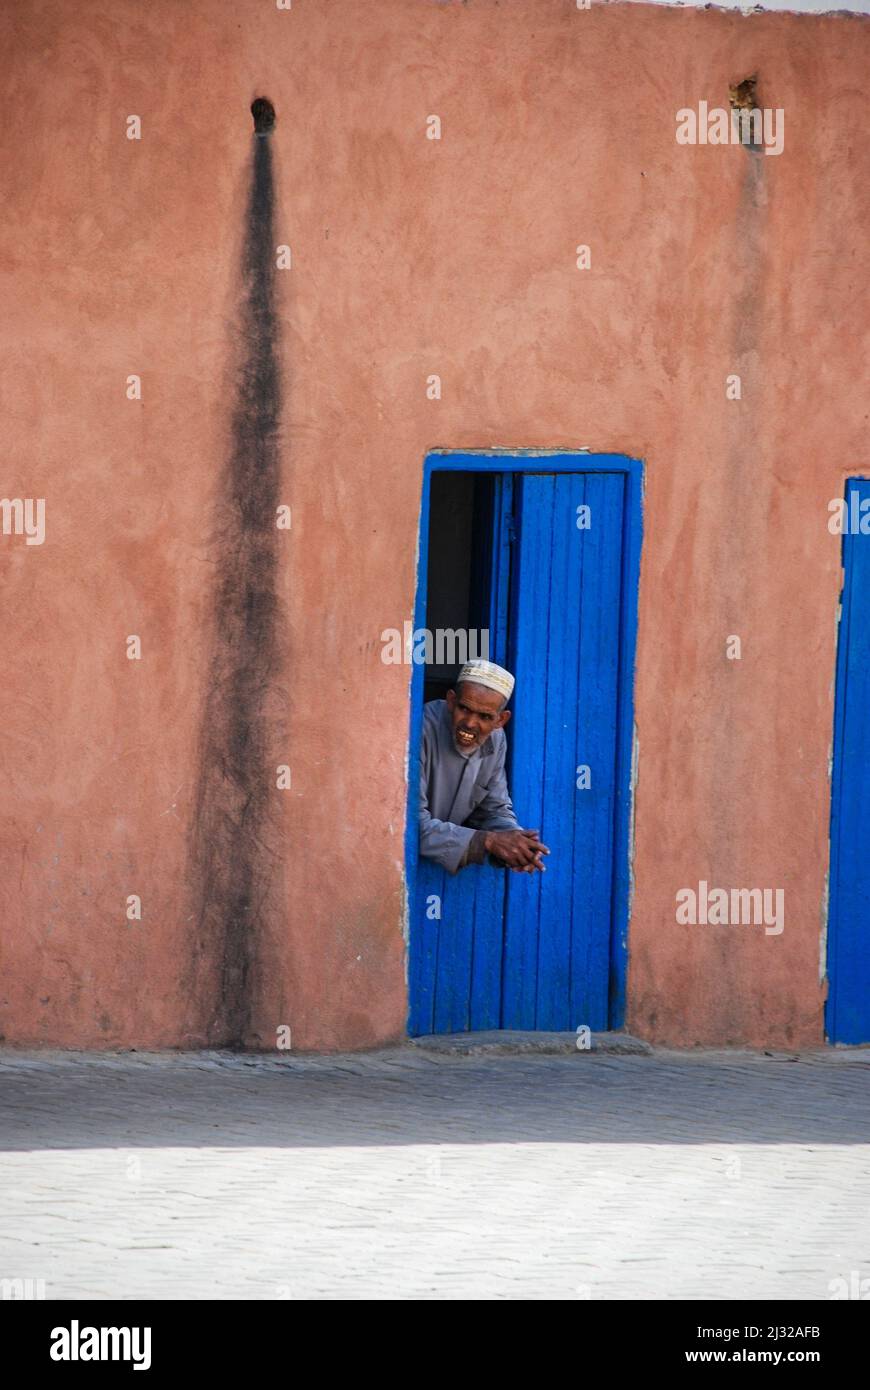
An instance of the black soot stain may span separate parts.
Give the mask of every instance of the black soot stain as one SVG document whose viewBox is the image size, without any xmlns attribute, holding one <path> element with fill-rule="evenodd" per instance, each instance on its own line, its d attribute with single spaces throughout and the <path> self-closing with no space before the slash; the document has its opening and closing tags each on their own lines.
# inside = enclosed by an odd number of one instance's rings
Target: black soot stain
<svg viewBox="0 0 870 1390">
<path fill-rule="evenodd" d="M 275 123 L 275 113 L 274 108 L 269 100 L 265 98 L 256 98 L 251 107 L 251 113 L 254 120 L 255 135 L 262 136 L 271 134 Z"/>
<path fill-rule="evenodd" d="M 278 546 L 280 384 L 275 293 L 274 184 L 271 140 L 254 138 L 241 270 L 242 280 L 234 403 L 227 457 L 218 494 L 215 532 L 216 564 L 210 667 L 198 749 L 197 786 L 191 841 L 190 877 L 194 898 L 195 935 L 189 998 L 209 1046 L 250 1046 L 259 943 L 277 899 L 281 859 L 274 815 L 279 715 L 275 681 L 280 667 L 276 586 Z M 256 137 L 271 132 L 276 117 L 271 103 L 260 97 L 252 106 Z"/>
</svg>

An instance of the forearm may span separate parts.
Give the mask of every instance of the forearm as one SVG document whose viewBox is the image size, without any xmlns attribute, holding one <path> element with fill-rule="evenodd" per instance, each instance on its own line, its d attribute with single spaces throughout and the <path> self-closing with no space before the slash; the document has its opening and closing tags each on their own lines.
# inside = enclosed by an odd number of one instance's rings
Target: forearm
<svg viewBox="0 0 870 1390">
<path fill-rule="evenodd" d="M 466 857 L 476 833 L 473 829 L 438 820 L 434 818 L 421 816 L 420 827 L 420 855 L 442 865 L 449 873 L 454 874 L 468 862 Z"/>
<path fill-rule="evenodd" d="M 488 831 L 480 829 L 474 833 L 459 867 L 465 867 L 471 864 L 483 864 L 486 860 Z"/>
</svg>

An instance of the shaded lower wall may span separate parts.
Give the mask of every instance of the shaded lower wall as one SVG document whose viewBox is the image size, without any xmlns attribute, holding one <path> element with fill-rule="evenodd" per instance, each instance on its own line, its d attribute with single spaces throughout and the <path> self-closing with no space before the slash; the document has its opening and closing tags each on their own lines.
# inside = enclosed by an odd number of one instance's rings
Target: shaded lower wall
<svg viewBox="0 0 870 1390">
<path fill-rule="evenodd" d="M 406 1007 L 402 922 L 409 670 L 380 662 L 380 633 L 412 616 L 422 460 L 430 447 L 587 447 L 643 457 L 647 467 L 636 686 L 638 753 L 628 1027 L 662 1043 L 801 1044 L 823 1039 L 820 949 L 826 887 L 838 546 L 827 530 L 827 502 L 864 463 L 865 419 L 855 388 L 864 362 L 858 254 L 868 156 L 859 136 L 869 46 L 865 21 L 607 5 L 580 12 L 571 1 L 300 0 L 289 10 L 214 1 L 10 0 L 0 17 L 7 60 L 0 162 L 7 192 L 1 251 L 10 280 L 3 331 L 4 496 L 46 498 L 45 544 L 0 535 L 5 641 L 2 819 L 2 1027 L 7 1040 L 89 1046 L 273 1045 L 283 1024 L 299 1049 L 363 1047 L 403 1035 Z M 292 508 L 292 528 L 279 532 L 268 587 L 275 609 L 267 660 L 257 642 L 237 729 L 226 698 L 216 740 L 240 738 L 243 780 L 205 755 L 216 676 L 216 595 L 238 566 L 246 503 L 227 482 L 245 373 L 245 233 L 254 146 L 249 104 L 258 92 L 274 101 L 274 242 L 291 247 L 292 267 L 274 273 L 278 500 Z M 783 154 L 675 143 L 676 110 L 728 101 L 728 86 L 753 72 L 761 104 L 786 111 Z M 775 938 L 750 928 L 677 927 L 674 893 L 700 881 L 786 889 L 786 930 Z M 214 794 L 211 872 L 219 884 L 243 825 L 252 868 L 241 955 L 204 913 L 202 787 Z M 241 797 L 255 759 L 269 793 L 253 828 Z M 726 400 L 725 377 L 740 374 L 742 400 Z M 725 659 L 728 635 L 742 636 L 742 660 Z M 591 247 L 591 270 L 575 268 L 579 244 Z M 429 116 L 441 117 L 441 141 L 425 138 Z M 429 375 L 441 376 L 441 400 L 426 398 Z M 141 376 L 142 399 L 127 399 L 130 374 Z M 126 138 L 128 116 L 141 118 L 141 140 Z M 127 659 L 129 636 L 141 638 L 141 660 Z M 130 895 L 141 897 L 141 921 L 126 915 Z"/>
</svg>

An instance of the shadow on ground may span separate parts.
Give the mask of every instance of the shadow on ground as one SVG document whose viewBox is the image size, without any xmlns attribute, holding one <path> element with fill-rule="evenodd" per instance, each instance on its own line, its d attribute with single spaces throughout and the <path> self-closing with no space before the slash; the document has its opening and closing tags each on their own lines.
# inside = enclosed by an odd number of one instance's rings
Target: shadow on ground
<svg viewBox="0 0 870 1390">
<path fill-rule="evenodd" d="M 250 1057 L 221 1054 L 89 1054 L 0 1051 L 0 1149 L 7 1151 L 150 1147 L 281 1148 L 440 1144 L 585 1143 L 845 1145 L 870 1143 L 870 1054 L 817 1053 L 797 1058 L 740 1053 L 615 1056 L 459 1058 L 433 1057 L 409 1047 L 373 1054 L 333 1057 Z"/>
</svg>

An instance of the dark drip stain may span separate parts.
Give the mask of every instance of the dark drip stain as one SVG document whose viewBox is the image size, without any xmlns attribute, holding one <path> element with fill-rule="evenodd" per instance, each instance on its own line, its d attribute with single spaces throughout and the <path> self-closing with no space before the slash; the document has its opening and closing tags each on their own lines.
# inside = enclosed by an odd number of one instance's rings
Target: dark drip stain
<svg viewBox="0 0 870 1390">
<path fill-rule="evenodd" d="M 251 1034 L 259 945 L 271 913 L 278 908 L 279 838 L 274 819 L 276 768 L 284 760 L 279 751 L 276 677 L 279 669 L 276 582 L 279 534 L 276 525 L 280 471 L 279 440 L 280 392 L 275 287 L 274 189 L 271 140 L 256 138 L 252 141 L 251 176 L 244 239 L 235 396 L 227 459 L 218 496 L 215 535 L 216 565 L 211 660 L 200 735 L 190 862 L 195 924 L 190 1006 L 198 1021 L 196 1034 L 212 1046 L 242 1047 L 258 1041 Z M 270 102 L 260 98 L 252 106 L 256 135 L 270 134 L 276 117 Z"/>
<path fill-rule="evenodd" d="M 729 102 L 732 113 L 732 120 L 738 121 L 738 131 L 746 130 L 746 134 L 751 138 L 756 133 L 753 125 L 754 113 L 759 110 L 757 98 L 757 74 L 753 74 L 734 84 L 729 84 Z M 741 133 L 741 142 L 744 148 L 755 154 L 760 153 L 764 145 L 750 138 L 744 139 Z M 764 119 L 760 112 L 758 120 Z"/>
<path fill-rule="evenodd" d="M 275 111 L 271 103 L 265 98 L 256 98 L 251 107 L 251 113 L 254 120 L 255 133 L 259 136 L 270 134 L 274 128 L 275 120 Z"/>
</svg>

